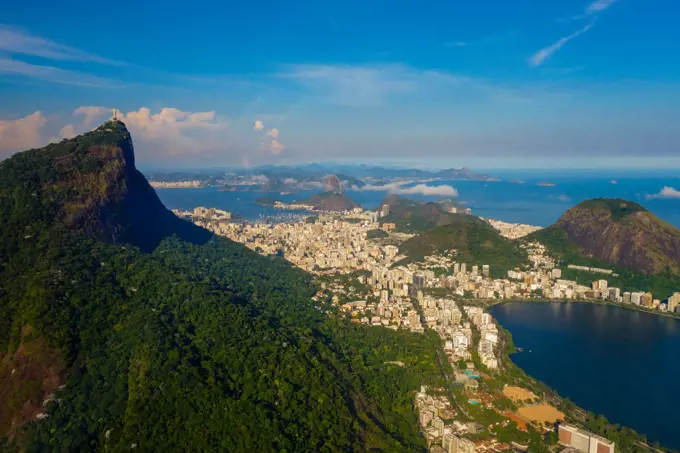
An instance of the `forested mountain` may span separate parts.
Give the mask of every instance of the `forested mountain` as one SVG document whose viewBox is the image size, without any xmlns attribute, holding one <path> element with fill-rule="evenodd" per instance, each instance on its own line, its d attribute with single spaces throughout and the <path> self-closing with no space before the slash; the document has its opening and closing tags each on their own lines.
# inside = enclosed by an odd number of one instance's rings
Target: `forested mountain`
<svg viewBox="0 0 680 453">
<path fill-rule="evenodd" d="M 400 263 L 422 260 L 425 256 L 455 250 L 456 261 L 469 265 L 467 266 L 489 264 L 493 275 L 498 278 L 504 278 L 509 270 L 522 267 L 528 265 L 528 258 L 526 252 L 520 248 L 518 243 L 502 237 L 491 225 L 479 218 L 471 215 L 447 213 L 447 224 L 415 236 L 402 243 L 400 247 L 400 253 L 406 254 L 408 258 Z"/>
<path fill-rule="evenodd" d="M 680 230 L 658 218 L 638 203 L 620 199 L 594 199 L 584 201 L 566 211 L 555 224 L 531 234 L 525 240 L 536 240 L 547 246 L 549 253 L 566 263 L 614 269 L 620 277 L 611 279 L 610 284 L 622 286 L 630 290 L 652 291 L 655 295 L 664 299 L 671 295 L 680 286 Z"/>
<path fill-rule="evenodd" d="M 323 313 L 324 306 L 310 301 L 316 290 L 307 275 L 280 259 L 265 257 L 176 218 L 164 208 L 135 165 L 131 138 L 123 123 L 113 121 L 83 136 L 19 154 L 0 163 L 0 432 L 0 450 L 49 451 L 340 451 L 426 451 L 413 408 L 413 391 L 422 384 L 441 384 L 431 336 L 358 326 Z M 385 363 L 397 360 L 404 362 L 404 368 Z"/>
<path fill-rule="evenodd" d="M 458 215 L 445 211 L 443 203 L 433 202 L 426 202 L 405 198 L 398 195 L 390 194 L 383 199 L 379 208 L 384 205 L 388 205 L 390 209 L 389 215 L 380 219 L 380 223 L 394 223 L 399 231 L 410 233 L 422 233 L 438 227 L 456 222 Z"/>
<path fill-rule="evenodd" d="M 658 218 L 638 203 L 619 199 L 595 199 L 585 201 L 565 212 L 554 227 L 565 232 L 569 240 L 581 247 L 585 253 L 606 262 L 649 274 L 670 270 L 675 273 L 680 273 L 680 230 Z"/>
</svg>

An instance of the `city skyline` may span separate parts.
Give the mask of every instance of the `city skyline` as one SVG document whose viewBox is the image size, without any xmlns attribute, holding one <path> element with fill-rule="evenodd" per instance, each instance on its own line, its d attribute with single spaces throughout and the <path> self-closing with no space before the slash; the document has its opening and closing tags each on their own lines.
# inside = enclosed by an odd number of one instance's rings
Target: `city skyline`
<svg viewBox="0 0 680 453">
<path fill-rule="evenodd" d="M 266 2 L 253 5 L 216 4 L 175 11 L 153 1 L 141 6 L 122 2 L 77 8 L 43 2 L 5 6 L 0 32 L 0 158 L 92 129 L 109 117 L 116 108 L 134 136 L 140 165 L 151 167 L 234 167 L 328 161 L 478 168 L 631 168 L 680 167 L 678 120 L 680 116 L 680 65 L 668 56 L 679 53 L 680 43 L 672 19 L 679 6 L 665 0 L 643 4 L 636 0 L 585 0 L 562 5 L 528 0 L 510 4 L 496 0 L 483 5 L 450 3 L 392 5 L 379 1 L 370 8 L 356 1 L 335 5 Z"/>
</svg>

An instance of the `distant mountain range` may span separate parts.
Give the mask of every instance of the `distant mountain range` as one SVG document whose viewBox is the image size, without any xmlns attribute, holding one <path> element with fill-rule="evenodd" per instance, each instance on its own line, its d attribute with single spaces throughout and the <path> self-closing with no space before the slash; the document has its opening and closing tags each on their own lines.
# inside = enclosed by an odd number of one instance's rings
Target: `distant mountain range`
<svg viewBox="0 0 680 453">
<path fill-rule="evenodd" d="M 161 182 L 175 182 L 193 180 L 203 181 L 205 185 L 218 185 L 224 181 L 231 181 L 235 178 L 242 178 L 264 176 L 269 181 L 262 181 L 262 187 L 255 188 L 263 190 L 270 189 L 274 191 L 287 187 L 317 185 L 322 188 L 328 181 L 329 176 L 337 178 L 346 188 L 363 187 L 369 179 L 373 184 L 385 183 L 397 179 L 413 179 L 422 180 L 427 179 L 492 181 L 497 179 L 486 175 L 473 172 L 466 168 L 454 168 L 435 171 L 416 169 L 408 169 L 388 168 L 376 166 L 324 166 L 316 164 L 301 166 L 261 166 L 250 169 L 227 172 L 221 172 L 213 169 L 204 171 L 152 172 L 147 173 L 150 179 Z"/>
</svg>

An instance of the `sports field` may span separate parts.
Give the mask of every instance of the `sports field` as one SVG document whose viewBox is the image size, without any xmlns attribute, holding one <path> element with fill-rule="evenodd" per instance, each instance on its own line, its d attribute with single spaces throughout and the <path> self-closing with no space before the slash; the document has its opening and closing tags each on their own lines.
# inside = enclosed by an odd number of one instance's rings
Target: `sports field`
<svg viewBox="0 0 680 453">
<path fill-rule="evenodd" d="M 541 424 L 545 422 L 554 423 L 558 420 L 564 420 L 564 414 L 555 408 L 547 404 L 540 404 L 520 408 L 517 412 L 517 415 L 526 420 L 531 422 L 534 421 Z"/>
<path fill-rule="evenodd" d="M 503 389 L 503 394 L 514 402 L 530 400 L 536 399 L 536 396 L 532 392 L 520 387 L 512 386 L 508 386 Z"/>
</svg>

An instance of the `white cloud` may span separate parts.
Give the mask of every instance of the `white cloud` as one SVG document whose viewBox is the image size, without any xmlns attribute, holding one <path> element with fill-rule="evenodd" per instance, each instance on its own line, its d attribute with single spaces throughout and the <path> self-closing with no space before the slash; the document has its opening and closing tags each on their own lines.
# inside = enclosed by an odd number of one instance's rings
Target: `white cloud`
<svg viewBox="0 0 680 453">
<path fill-rule="evenodd" d="M 680 199 L 680 191 L 672 187 L 668 186 L 664 186 L 659 193 L 655 194 L 651 194 L 647 195 L 648 199 Z"/>
<path fill-rule="evenodd" d="M 557 197 L 558 200 L 564 202 L 571 202 L 572 200 L 569 196 L 562 194 Z"/>
<path fill-rule="evenodd" d="M 21 119 L 10 121 L 6 121 L 0 120 L 0 152 L 9 153 L 37 147 L 41 146 L 44 142 L 41 136 L 41 130 L 47 121 L 40 111 L 37 111 Z"/>
<path fill-rule="evenodd" d="M 225 122 L 215 121 L 215 112 L 187 112 L 174 108 L 162 108 L 159 113 L 153 114 L 149 108 L 143 107 L 138 110 L 119 115 L 119 119 L 125 123 L 135 139 L 144 143 L 146 149 L 154 150 L 154 154 L 173 155 L 194 154 L 217 149 L 220 145 L 220 140 L 216 132 L 226 127 Z"/>
<path fill-rule="evenodd" d="M 113 87 L 118 84 L 114 81 L 78 71 L 68 70 L 50 66 L 45 66 L 28 63 L 10 58 L 0 58 L 0 74 L 20 76 L 42 80 L 54 83 L 87 87 Z"/>
<path fill-rule="evenodd" d="M 279 131 L 277 128 L 273 128 L 266 132 L 263 140 L 262 141 L 262 147 L 265 152 L 271 155 L 278 155 L 286 148 L 283 144 L 278 141 Z"/>
<path fill-rule="evenodd" d="M 269 143 L 269 144 L 268 148 L 270 153 L 274 155 L 277 155 L 281 153 L 285 148 L 286 147 L 275 139 Z"/>
<path fill-rule="evenodd" d="M 101 64 L 120 64 L 120 63 L 65 45 L 54 42 L 47 39 L 29 34 L 21 30 L 0 24 L 0 51 L 4 51 L 13 54 L 20 54 L 34 56 L 49 59 L 100 63 Z"/>
<path fill-rule="evenodd" d="M 253 129 L 259 131 L 264 129 L 264 126 L 262 121 L 260 120 L 256 120 L 254 124 Z"/>
<path fill-rule="evenodd" d="M 590 15 L 600 13 L 608 8 L 618 0 L 597 0 L 592 3 L 586 8 L 586 14 Z"/>
<path fill-rule="evenodd" d="M 542 64 L 571 40 L 588 31 L 595 25 L 589 24 L 581 29 L 567 36 L 560 39 L 555 43 L 536 52 L 529 60 L 529 64 L 532 66 L 539 66 Z"/>
<path fill-rule="evenodd" d="M 218 116 L 215 111 L 191 112 L 172 107 L 167 107 L 153 111 L 145 106 L 136 110 L 117 113 L 117 118 L 125 123 L 132 135 L 139 162 L 165 159 L 186 162 L 188 158 L 194 163 L 203 162 L 207 164 L 236 165 L 241 162 L 268 163 L 287 148 L 280 140 L 281 132 L 275 128 L 261 134 L 256 138 L 247 132 L 250 125 L 241 130 L 230 128 L 227 120 Z M 110 107 L 90 105 L 76 108 L 72 112 L 72 118 L 51 120 L 50 136 L 41 132 L 46 119 L 39 111 L 18 120 L 0 121 L 0 158 L 17 151 L 42 146 L 50 142 L 57 142 L 91 130 L 109 118 L 113 112 Z"/>
<path fill-rule="evenodd" d="M 112 109 L 106 107 L 94 106 L 82 106 L 78 108 L 73 112 L 74 116 L 84 115 L 85 117 L 83 122 L 85 126 L 90 126 L 102 120 L 107 116 L 110 116 L 112 113 Z"/>
<path fill-rule="evenodd" d="M 360 188 L 353 186 L 351 190 L 362 191 L 383 191 L 395 194 L 406 195 L 442 196 L 449 196 L 453 197 L 458 196 L 458 192 L 454 187 L 447 185 L 430 186 L 423 184 L 418 184 L 414 186 L 406 187 L 398 183 L 392 183 L 384 185 L 366 185 Z"/>
<path fill-rule="evenodd" d="M 445 47 L 463 47 L 467 46 L 467 43 L 462 41 L 456 41 L 452 42 L 449 42 L 445 43 Z"/>
<path fill-rule="evenodd" d="M 428 186 L 424 184 L 419 184 L 414 186 L 405 188 L 401 188 L 397 193 L 402 194 L 412 194 L 444 196 L 457 196 L 458 194 L 457 190 L 450 185 Z"/>
<path fill-rule="evenodd" d="M 70 139 L 78 135 L 73 124 L 68 124 L 61 128 L 61 129 L 59 133 L 60 138 L 65 139 Z"/>
</svg>

